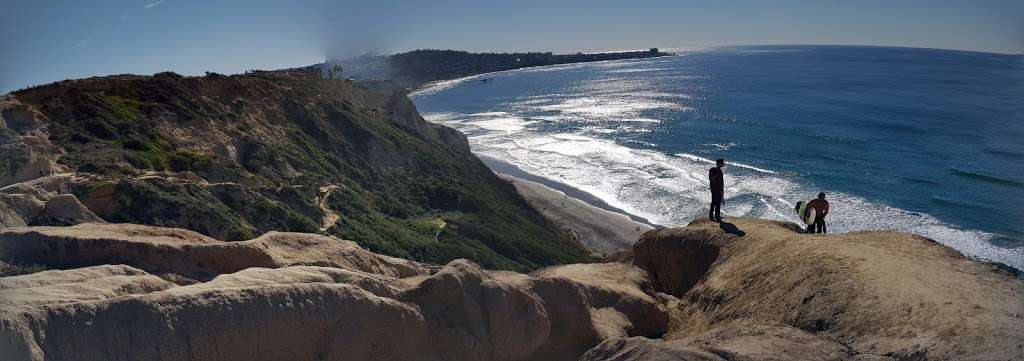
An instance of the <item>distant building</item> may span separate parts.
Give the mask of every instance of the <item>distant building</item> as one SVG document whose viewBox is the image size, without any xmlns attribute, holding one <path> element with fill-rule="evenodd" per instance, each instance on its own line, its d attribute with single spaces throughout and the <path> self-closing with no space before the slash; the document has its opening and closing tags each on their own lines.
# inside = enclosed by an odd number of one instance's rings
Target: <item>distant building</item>
<svg viewBox="0 0 1024 361">
<path fill-rule="evenodd" d="M 649 51 L 649 53 L 653 56 L 659 55 L 660 53 L 658 48 L 650 48 Z"/>
</svg>

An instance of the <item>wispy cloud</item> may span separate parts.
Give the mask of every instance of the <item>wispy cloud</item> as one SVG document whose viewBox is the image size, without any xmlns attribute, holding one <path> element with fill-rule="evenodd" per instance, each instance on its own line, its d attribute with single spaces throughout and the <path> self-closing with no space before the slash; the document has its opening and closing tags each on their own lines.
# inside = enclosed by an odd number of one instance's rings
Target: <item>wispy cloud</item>
<svg viewBox="0 0 1024 361">
<path fill-rule="evenodd" d="M 77 49 L 87 46 L 91 41 L 92 39 L 91 37 L 80 40 L 71 47 Z"/>
<path fill-rule="evenodd" d="M 144 8 L 149 9 L 160 5 L 166 1 L 167 0 L 159 0 L 152 2 L 145 5 L 144 4 Z"/>
<path fill-rule="evenodd" d="M 129 18 L 129 14 L 127 13 L 123 13 L 125 14 L 120 15 L 120 19 L 124 20 Z"/>
</svg>

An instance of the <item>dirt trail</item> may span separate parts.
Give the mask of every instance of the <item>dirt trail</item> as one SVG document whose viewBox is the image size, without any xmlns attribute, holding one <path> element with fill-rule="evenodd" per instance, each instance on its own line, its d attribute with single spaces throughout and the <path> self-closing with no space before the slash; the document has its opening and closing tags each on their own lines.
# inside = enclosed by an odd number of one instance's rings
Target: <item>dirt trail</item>
<svg viewBox="0 0 1024 361">
<path fill-rule="evenodd" d="M 322 221 L 322 225 L 319 229 L 320 232 L 325 232 L 333 226 L 340 219 L 339 215 L 331 210 L 327 205 L 327 201 L 333 191 L 340 187 L 336 185 L 327 185 L 319 187 L 320 196 L 316 197 L 316 202 L 319 208 L 325 213 Z"/>
</svg>

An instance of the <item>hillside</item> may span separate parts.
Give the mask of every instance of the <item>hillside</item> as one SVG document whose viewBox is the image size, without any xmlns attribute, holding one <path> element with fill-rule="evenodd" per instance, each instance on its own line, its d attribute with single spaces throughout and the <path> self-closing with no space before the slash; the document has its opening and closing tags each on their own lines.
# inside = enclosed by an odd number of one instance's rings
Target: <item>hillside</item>
<svg viewBox="0 0 1024 361">
<path fill-rule="evenodd" d="M 314 232 L 354 240 L 371 251 L 416 260 L 442 264 L 456 258 L 468 258 L 486 267 L 523 270 L 587 259 L 586 251 L 530 207 L 509 184 L 502 181 L 470 153 L 464 137 L 456 131 L 425 122 L 403 93 L 376 93 L 346 80 L 322 80 L 316 70 L 297 69 L 229 76 L 183 77 L 169 72 L 148 76 L 123 75 L 66 81 L 14 92 L 0 99 L 0 173 L 0 215 L 10 208 L 28 225 L 60 225 L 101 221 L 186 228 L 221 240 L 244 240 L 272 230 Z"/>
</svg>

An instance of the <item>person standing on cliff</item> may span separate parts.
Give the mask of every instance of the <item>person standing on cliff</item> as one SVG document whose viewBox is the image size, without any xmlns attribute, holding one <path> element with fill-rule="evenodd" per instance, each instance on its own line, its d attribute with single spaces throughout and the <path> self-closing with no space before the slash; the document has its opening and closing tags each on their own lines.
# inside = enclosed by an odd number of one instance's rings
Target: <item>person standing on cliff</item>
<svg viewBox="0 0 1024 361">
<path fill-rule="evenodd" d="M 829 202 L 825 200 L 825 192 L 820 192 L 817 198 L 808 202 L 807 207 L 815 209 L 816 217 L 812 225 L 808 225 L 808 233 L 814 232 L 815 233 L 827 233 L 825 219 L 829 211 Z"/>
<path fill-rule="evenodd" d="M 716 159 L 716 167 L 710 168 L 709 173 L 710 188 L 712 196 L 711 206 L 709 210 L 709 218 L 717 222 L 721 222 L 720 209 L 724 194 L 724 178 L 723 171 L 725 164 L 724 159 Z"/>
</svg>

